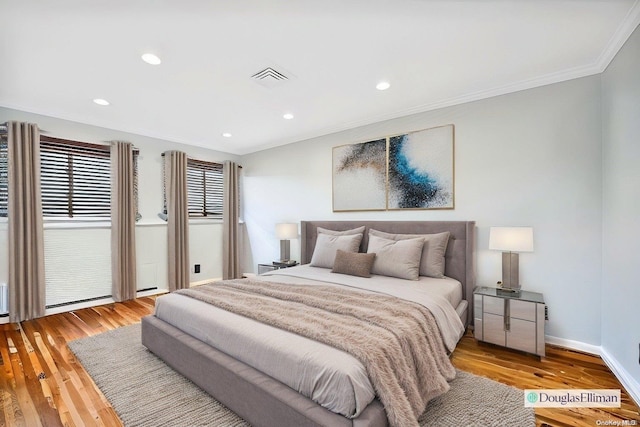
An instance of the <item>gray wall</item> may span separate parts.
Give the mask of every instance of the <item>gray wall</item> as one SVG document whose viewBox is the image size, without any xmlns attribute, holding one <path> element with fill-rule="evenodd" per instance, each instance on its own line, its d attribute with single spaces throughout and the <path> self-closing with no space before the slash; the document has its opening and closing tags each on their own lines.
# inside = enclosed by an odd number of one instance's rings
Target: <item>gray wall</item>
<svg viewBox="0 0 640 427">
<path fill-rule="evenodd" d="M 278 242 L 274 234 L 274 223 L 316 219 L 440 220 L 476 220 L 478 228 L 478 285 L 494 285 L 501 277 L 501 254 L 487 249 L 489 226 L 533 226 L 536 252 L 520 254 L 521 279 L 525 289 L 544 293 L 550 312 L 546 333 L 560 342 L 576 344 L 595 351 L 600 344 L 602 233 L 601 196 L 602 192 L 600 76 L 592 76 L 448 108 L 405 117 L 243 156 L 245 218 L 249 242 L 244 264 L 255 266 L 278 258 Z M 332 213 L 331 147 L 424 128 L 455 123 L 455 210 Z M 299 241 L 292 243 L 292 254 L 299 254 Z"/>
<path fill-rule="evenodd" d="M 617 363 L 617 374 L 634 387 L 636 402 L 640 402 L 640 280 L 639 276 L 640 254 L 638 247 L 640 240 L 640 29 L 636 29 L 604 73 L 602 79 L 603 109 L 603 190 L 602 194 L 603 216 L 602 332 L 603 356 Z"/>
</svg>

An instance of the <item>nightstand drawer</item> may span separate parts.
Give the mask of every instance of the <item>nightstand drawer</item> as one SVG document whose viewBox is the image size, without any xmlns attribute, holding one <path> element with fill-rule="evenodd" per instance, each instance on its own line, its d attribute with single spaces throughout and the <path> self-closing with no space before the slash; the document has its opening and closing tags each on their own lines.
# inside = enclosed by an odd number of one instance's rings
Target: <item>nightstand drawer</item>
<svg viewBox="0 0 640 427">
<path fill-rule="evenodd" d="M 504 321 L 504 317 L 502 316 L 491 314 L 485 312 L 483 319 L 483 340 L 487 342 L 503 346 L 506 344 L 505 338 Z"/>
<path fill-rule="evenodd" d="M 536 344 L 536 323 L 534 322 L 512 318 L 510 321 L 510 329 L 506 335 L 506 346 L 515 349 L 531 353 L 537 353 Z"/>
<path fill-rule="evenodd" d="M 531 321 L 534 322 L 536 321 L 536 304 L 531 302 L 521 301 L 512 299 L 510 302 L 510 317 L 513 318 Z"/>
<path fill-rule="evenodd" d="M 483 296 L 483 305 L 484 313 L 489 313 L 498 315 L 503 316 L 505 311 L 505 301 L 503 298 L 499 298 L 487 296 Z"/>
</svg>

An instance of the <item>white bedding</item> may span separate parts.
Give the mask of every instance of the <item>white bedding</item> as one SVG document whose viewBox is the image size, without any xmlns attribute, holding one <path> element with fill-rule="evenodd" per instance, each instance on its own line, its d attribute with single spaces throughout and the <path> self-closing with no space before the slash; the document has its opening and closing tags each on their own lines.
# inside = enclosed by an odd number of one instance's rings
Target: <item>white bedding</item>
<svg viewBox="0 0 640 427">
<path fill-rule="evenodd" d="M 170 294 L 157 298 L 155 316 L 216 348 L 278 380 L 330 410 L 348 417 L 356 417 L 376 396 L 363 366 L 357 359 L 342 351 L 309 339 L 218 308 L 198 300 L 178 294 Z M 445 280 L 420 277 L 421 281 L 409 281 L 380 276 L 361 278 L 331 273 L 329 269 L 304 266 L 272 271 L 256 279 L 285 283 L 308 284 L 328 283 L 355 287 L 371 291 L 386 293 L 423 304 L 432 311 L 441 330 L 446 347 L 452 351 L 464 331 L 464 327 L 453 307 L 458 307 L 462 292 L 460 283 L 452 279 Z"/>
</svg>

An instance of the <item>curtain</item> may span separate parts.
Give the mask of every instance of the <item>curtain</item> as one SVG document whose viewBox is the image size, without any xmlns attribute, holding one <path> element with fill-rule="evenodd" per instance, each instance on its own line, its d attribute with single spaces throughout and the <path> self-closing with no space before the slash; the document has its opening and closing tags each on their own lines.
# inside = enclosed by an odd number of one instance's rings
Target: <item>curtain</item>
<svg viewBox="0 0 640 427">
<path fill-rule="evenodd" d="M 223 267 L 223 279 L 231 279 L 243 277 L 240 271 L 240 252 L 239 248 L 240 244 L 239 233 L 239 167 L 236 163 L 229 161 L 225 161 L 223 165 Z"/>
<path fill-rule="evenodd" d="M 18 322 L 43 316 L 45 312 L 44 241 L 40 178 L 40 135 L 37 125 L 28 123 L 8 122 L 8 165 L 9 201 L 8 206 L 9 276 L 10 322 Z"/>
<path fill-rule="evenodd" d="M 111 143 L 111 241 L 112 295 L 115 301 L 122 301 L 135 299 L 137 289 L 136 278 L 136 256 L 135 233 L 136 207 L 134 192 L 134 161 L 132 143 L 116 141 Z"/>
<path fill-rule="evenodd" d="M 164 153 L 165 186 L 167 209 L 168 243 L 168 270 L 169 274 L 168 281 L 170 291 L 188 288 L 190 281 L 189 258 L 189 244 L 188 240 L 189 228 L 187 182 L 187 156 L 184 152 L 176 151 L 169 151 Z"/>
</svg>

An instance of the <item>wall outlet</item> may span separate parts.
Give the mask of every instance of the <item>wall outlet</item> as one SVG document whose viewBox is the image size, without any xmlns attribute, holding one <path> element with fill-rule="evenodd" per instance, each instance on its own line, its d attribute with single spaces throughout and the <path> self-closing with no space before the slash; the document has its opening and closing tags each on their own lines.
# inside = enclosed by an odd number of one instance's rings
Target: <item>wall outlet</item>
<svg viewBox="0 0 640 427">
<path fill-rule="evenodd" d="M 194 267 L 194 273 L 200 273 L 201 269 L 201 268 L 200 264 L 195 264 Z"/>
</svg>

